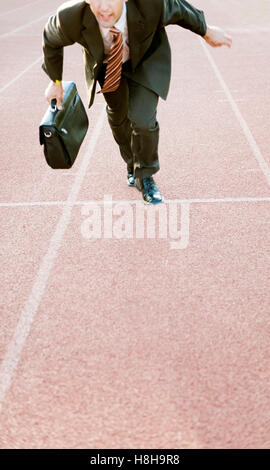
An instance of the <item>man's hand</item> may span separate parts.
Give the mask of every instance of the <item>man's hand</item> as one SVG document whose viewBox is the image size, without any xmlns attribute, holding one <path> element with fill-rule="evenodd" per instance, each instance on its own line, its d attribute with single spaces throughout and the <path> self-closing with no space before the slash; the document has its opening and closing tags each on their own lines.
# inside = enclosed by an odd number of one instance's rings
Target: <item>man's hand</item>
<svg viewBox="0 0 270 470">
<path fill-rule="evenodd" d="M 52 81 L 50 83 L 45 91 L 45 96 L 50 105 L 51 101 L 51 100 L 56 99 L 57 101 L 57 105 L 56 105 L 58 109 L 62 109 L 62 102 L 64 94 L 62 83 L 56 83 Z"/>
<path fill-rule="evenodd" d="M 220 28 L 215 26 L 211 26 L 207 25 L 207 30 L 205 36 L 203 36 L 203 38 L 207 43 L 213 47 L 219 47 L 225 45 L 230 48 L 232 43 L 232 38 L 228 35 Z"/>
</svg>

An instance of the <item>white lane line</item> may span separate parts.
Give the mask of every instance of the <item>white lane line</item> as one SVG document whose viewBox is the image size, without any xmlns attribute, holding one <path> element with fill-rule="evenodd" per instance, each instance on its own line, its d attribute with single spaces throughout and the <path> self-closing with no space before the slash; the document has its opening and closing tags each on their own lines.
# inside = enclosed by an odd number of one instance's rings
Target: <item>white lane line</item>
<svg viewBox="0 0 270 470">
<path fill-rule="evenodd" d="M 0 35 L 0 39 L 2 39 L 13 35 L 22 30 L 27 28 L 36 23 L 40 21 L 44 18 L 47 18 L 48 20 L 49 16 L 54 12 L 48 12 L 40 17 L 17 28 L 7 33 Z"/>
<path fill-rule="evenodd" d="M 3 92 L 15 82 L 19 79 L 29 70 L 40 61 L 43 59 L 43 55 L 40 56 L 40 57 L 33 62 L 21 72 L 6 84 L 4 87 L 0 88 L 0 94 Z"/>
<path fill-rule="evenodd" d="M 265 202 L 270 202 L 270 197 L 240 197 L 236 198 L 232 197 L 226 198 L 204 198 L 182 199 L 164 199 L 164 203 L 170 204 L 174 204 L 176 203 L 181 204 L 190 203 L 188 204 L 205 203 L 237 203 L 248 202 L 252 203 Z M 0 203 L 0 207 L 7 207 L 11 208 L 26 207 L 59 206 L 64 206 L 69 204 L 68 201 L 36 201 L 34 202 L 4 202 Z M 112 200 L 108 201 L 104 200 L 94 200 L 76 201 L 72 204 L 75 206 L 88 205 L 118 204 L 134 204 L 143 203 L 142 198 L 137 200 Z"/>
<path fill-rule="evenodd" d="M 27 8 L 27 7 L 32 6 L 37 3 L 39 3 L 44 0 L 36 0 L 36 1 L 29 3 L 20 7 L 15 8 L 13 9 L 0 14 L 0 18 L 8 14 L 13 13 L 16 11 Z"/>
<path fill-rule="evenodd" d="M 42 261 L 30 294 L 21 313 L 12 339 L 9 344 L 3 360 L 0 367 L 0 412 L 6 393 L 10 386 L 18 364 L 21 354 L 23 348 L 31 329 L 31 327 L 43 296 L 50 273 L 52 269 L 64 236 L 66 230 L 70 221 L 72 209 L 77 197 L 87 170 L 88 165 L 101 131 L 104 121 L 105 111 L 104 107 L 99 117 L 91 137 L 82 162 L 72 187 L 55 231 L 51 239 L 47 252 Z"/>
<path fill-rule="evenodd" d="M 68 203 L 65 201 L 42 201 L 38 202 L 23 202 L 5 203 L 6 202 L 0 203 L 0 207 L 22 207 L 41 206 L 52 206 L 65 205 Z"/>
<path fill-rule="evenodd" d="M 270 186 L 270 169 L 262 154 L 258 145 L 250 130 L 235 101 L 230 92 L 228 87 L 225 82 L 219 70 L 205 44 L 204 43 L 204 39 L 199 38 L 204 51 L 224 91 L 227 96 L 229 102 L 238 120 L 246 138 L 257 161 L 266 179 L 269 186 Z"/>
</svg>

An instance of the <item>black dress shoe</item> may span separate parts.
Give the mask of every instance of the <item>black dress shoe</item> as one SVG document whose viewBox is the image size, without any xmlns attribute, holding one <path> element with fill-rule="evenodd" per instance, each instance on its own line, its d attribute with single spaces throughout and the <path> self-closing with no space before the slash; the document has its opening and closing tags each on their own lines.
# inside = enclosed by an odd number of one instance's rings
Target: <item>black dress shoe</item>
<svg viewBox="0 0 270 470">
<path fill-rule="evenodd" d="M 161 203 L 163 202 L 163 198 L 157 186 L 156 185 L 154 180 L 152 176 L 144 178 L 136 178 L 135 183 L 136 186 L 138 190 L 142 192 L 143 198 L 145 204 L 156 204 Z"/>
<path fill-rule="evenodd" d="M 127 182 L 128 186 L 135 186 L 135 178 L 133 174 L 133 173 L 128 172 L 127 175 Z"/>
</svg>

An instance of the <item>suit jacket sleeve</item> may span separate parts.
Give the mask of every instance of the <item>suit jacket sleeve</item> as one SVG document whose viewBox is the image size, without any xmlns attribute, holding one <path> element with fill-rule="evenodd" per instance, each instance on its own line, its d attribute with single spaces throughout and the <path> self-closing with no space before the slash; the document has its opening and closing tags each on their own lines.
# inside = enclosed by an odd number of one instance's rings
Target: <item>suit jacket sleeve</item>
<svg viewBox="0 0 270 470">
<path fill-rule="evenodd" d="M 43 34 L 43 40 L 42 44 L 43 46 L 44 60 L 42 66 L 42 68 L 53 81 L 57 80 L 62 80 L 63 64 L 63 46 L 73 45 L 74 41 L 68 37 L 67 33 L 63 30 L 63 25 L 61 22 L 59 12 L 55 15 L 50 17 L 44 29 Z"/>
<path fill-rule="evenodd" d="M 203 11 L 197 9 L 186 1 L 184 0 L 164 0 L 164 4 L 163 25 L 166 26 L 170 24 L 176 24 L 193 32 L 202 36 L 206 35 L 206 30 L 207 28 Z"/>
</svg>

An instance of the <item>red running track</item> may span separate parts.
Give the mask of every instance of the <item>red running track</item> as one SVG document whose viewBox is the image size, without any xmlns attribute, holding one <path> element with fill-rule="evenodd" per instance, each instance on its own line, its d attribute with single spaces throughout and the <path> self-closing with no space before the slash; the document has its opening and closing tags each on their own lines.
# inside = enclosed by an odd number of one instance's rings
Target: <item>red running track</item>
<svg viewBox="0 0 270 470">
<path fill-rule="evenodd" d="M 49 80 L 41 70 L 41 33 L 46 19 L 61 2 L 50 0 L 30 1 L 22 6 L 20 0 L 11 0 L 2 7 L 0 14 L 0 45 L 2 61 L 0 83 L 1 117 L 1 241 L 0 442 L 0 448 L 266 448 L 270 445 L 269 361 L 270 259 L 269 241 L 270 159 L 269 117 L 270 113 L 269 51 L 270 31 L 268 20 L 270 11 L 269 1 L 199 0 L 194 5 L 204 10 L 208 23 L 224 27 L 233 37 L 233 48 L 211 49 L 198 37 L 178 27 L 168 28 L 173 54 L 173 76 L 168 100 L 159 105 L 161 170 L 155 178 L 166 200 L 156 222 L 156 233 L 151 235 L 153 208 L 143 206 L 140 193 L 126 185 L 124 167 L 105 118 L 103 96 L 98 96 L 89 114 L 90 128 L 74 167 L 68 171 L 53 171 L 47 166 L 38 142 L 38 126 L 47 106 L 43 94 Z M 66 48 L 64 79 L 74 80 L 86 104 L 81 47 Z M 91 220 L 96 230 L 95 238 L 90 238 Z"/>
</svg>

